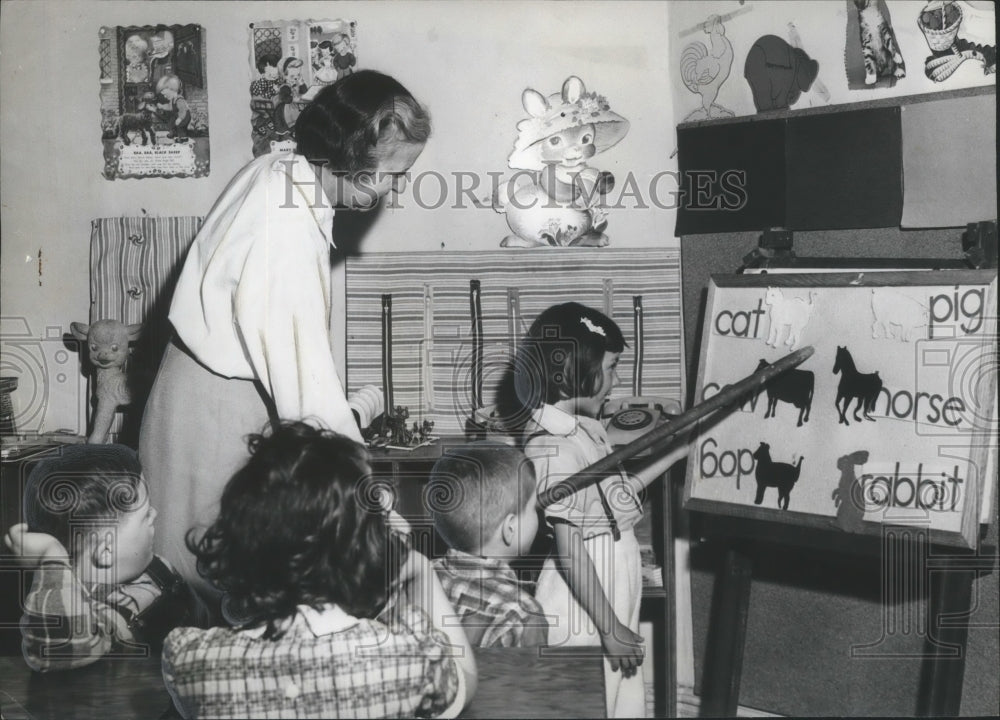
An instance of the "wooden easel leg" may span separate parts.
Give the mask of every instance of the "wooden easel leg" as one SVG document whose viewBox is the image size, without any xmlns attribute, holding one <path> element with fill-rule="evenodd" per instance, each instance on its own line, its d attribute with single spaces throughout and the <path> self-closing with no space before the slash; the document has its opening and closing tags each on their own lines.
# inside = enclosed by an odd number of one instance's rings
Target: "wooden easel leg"
<svg viewBox="0 0 1000 720">
<path fill-rule="evenodd" d="M 969 616 L 971 608 L 973 581 L 977 573 L 966 569 L 946 569 L 931 575 L 931 590 L 929 600 L 929 624 L 927 653 L 923 661 L 921 685 L 917 714 L 926 717 L 937 716 L 956 717 L 960 714 L 966 658 Z M 948 654 L 938 651 L 941 646 L 957 647 L 956 654 Z"/>
<path fill-rule="evenodd" d="M 752 558 L 743 549 L 729 548 L 724 565 L 717 577 L 714 597 L 699 714 L 703 717 L 735 717 L 737 713 L 750 595 L 752 571 Z"/>
<path fill-rule="evenodd" d="M 664 664 L 662 676 L 665 687 L 665 707 L 667 717 L 677 717 L 677 643 L 678 639 L 676 566 L 675 549 L 674 508 L 679 507 L 679 503 L 675 503 L 675 492 L 677 488 L 671 481 L 673 476 L 669 472 L 664 475 L 660 489 L 664 497 L 662 527 L 662 575 L 665 593 L 664 616 L 668 646 L 664 655 Z"/>
</svg>

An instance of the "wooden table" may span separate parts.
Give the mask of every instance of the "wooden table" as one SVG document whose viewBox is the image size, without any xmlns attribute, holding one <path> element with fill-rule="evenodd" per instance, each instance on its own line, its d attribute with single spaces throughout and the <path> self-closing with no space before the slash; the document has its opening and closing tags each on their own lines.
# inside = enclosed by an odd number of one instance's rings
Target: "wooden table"
<svg viewBox="0 0 1000 720">
<path fill-rule="evenodd" d="M 177 718 L 163 684 L 159 657 L 144 658 L 107 658 L 87 668 L 43 674 L 30 671 L 20 657 L 0 657 L 0 712 L 4 720 L 116 720 Z M 600 648 L 478 649 L 479 689 L 472 703 L 461 715 L 466 718 L 571 718 L 604 717 L 604 689 Z"/>
<path fill-rule="evenodd" d="M 141 658 L 106 658 L 93 665 L 75 670 L 36 674 L 28 668 L 21 657 L 0 657 L 0 712 L 5 720 L 117 720 L 133 719 L 154 720 L 165 717 L 174 717 L 171 701 L 163 683 L 159 656 Z"/>
</svg>

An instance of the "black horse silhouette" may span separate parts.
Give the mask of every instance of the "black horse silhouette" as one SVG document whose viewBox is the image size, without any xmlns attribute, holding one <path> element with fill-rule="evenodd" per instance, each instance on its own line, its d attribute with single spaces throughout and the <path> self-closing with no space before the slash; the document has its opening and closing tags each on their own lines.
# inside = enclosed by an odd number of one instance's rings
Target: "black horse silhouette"
<svg viewBox="0 0 1000 720">
<path fill-rule="evenodd" d="M 871 421 L 876 420 L 870 414 L 874 409 L 879 393 L 882 388 L 882 381 L 877 371 L 873 373 L 865 374 L 858 372 L 852 356 L 846 347 L 838 346 L 833 370 L 834 374 L 841 373 L 835 404 L 839 414 L 839 423 L 849 425 L 846 415 L 852 398 L 857 400 L 853 413 L 855 421 L 860 422 L 862 419 L 858 413 L 863 412 L 864 418 Z"/>
<path fill-rule="evenodd" d="M 772 379 L 765 387 L 768 401 L 765 418 L 774 417 L 777 403 L 781 400 L 789 403 L 799 410 L 797 426 L 802 426 L 804 422 L 808 422 L 813 398 L 815 378 L 813 372 L 805 370 L 792 369 Z M 770 364 L 761 358 L 757 370 L 763 369 Z"/>
<path fill-rule="evenodd" d="M 758 505 L 762 503 L 766 488 L 775 486 L 778 490 L 778 505 L 780 509 L 787 510 L 789 503 L 791 490 L 799 478 L 803 457 L 800 456 L 796 465 L 792 465 L 787 463 L 773 462 L 770 455 L 770 446 L 762 441 L 753 455 L 756 461 L 755 466 L 755 477 L 757 488 L 754 503 Z"/>
</svg>

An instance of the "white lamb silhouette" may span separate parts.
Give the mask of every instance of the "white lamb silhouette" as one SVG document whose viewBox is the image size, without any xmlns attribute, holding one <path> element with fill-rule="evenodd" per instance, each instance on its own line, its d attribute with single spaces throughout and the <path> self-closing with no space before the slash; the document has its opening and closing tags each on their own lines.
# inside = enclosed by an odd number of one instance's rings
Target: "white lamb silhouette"
<svg viewBox="0 0 1000 720">
<path fill-rule="evenodd" d="M 920 328 L 928 326 L 929 314 L 928 308 L 917 300 L 898 291 L 886 288 L 872 288 L 871 306 L 873 314 L 872 338 L 894 338 L 908 343 Z"/>
<path fill-rule="evenodd" d="M 776 348 L 780 344 L 779 341 L 783 328 L 788 327 L 787 334 L 784 344 L 794 350 L 807 323 L 814 307 L 816 293 L 810 291 L 808 300 L 796 297 L 785 298 L 779 288 L 773 287 L 767 287 L 765 294 L 765 304 L 769 306 L 769 317 L 770 323 L 768 336 L 766 344 Z"/>
</svg>

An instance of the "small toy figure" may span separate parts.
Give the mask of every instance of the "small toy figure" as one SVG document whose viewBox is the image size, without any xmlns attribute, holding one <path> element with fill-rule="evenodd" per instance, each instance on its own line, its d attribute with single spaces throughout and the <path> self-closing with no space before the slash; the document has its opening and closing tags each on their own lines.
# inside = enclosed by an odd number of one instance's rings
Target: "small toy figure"
<svg viewBox="0 0 1000 720">
<path fill-rule="evenodd" d="M 413 421 L 412 428 L 407 425 L 410 414 L 407 406 L 396 406 L 393 411 L 387 411 L 373 422 L 370 427 L 362 429 L 362 435 L 370 447 L 377 448 L 385 447 L 406 448 L 417 447 L 428 443 L 435 439 L 432 435 L 434 424 L 433 420 L 426 420 L 422 422 Z"/>
<path fill-rule="evenodd" d="M 615 177 L 609 172 L 600 172 L 586 165 L 589 158 L 614 146 L 627 134 L 630 122 L 612 111 L 605 97 L 586 91 L 583 80 L 571 75 L 564 83 L 561 92 L 547 97 L 529 87 L 522 93 L 522 105 L 530 116 L 518 123 L 518 136 L 508 162 L 511 169 L 532 171 L 518 174 L 505 186 L 498 188 L 494 202 L 494 210 L 506 214 L 508 224 L 514 233 L 500 242 L 503 247 L 570 246 L 606 246 L 609 241 L 603 230 L 606 225 L 606 212 L 600 205 L 601 198 L 613 187 Z"/>
<path fill-rule="evenodd" d="M 129 343 L 138 339 L 142 325 L 126 325 L 117 320 L 103 319 L 90 325 L 76 322 L 71 323 L 71 334 L 87 346 L 90 361 L 95 369 L 95 383 L 94 398 L 96 405 L 87 442 L 93 444 L 102 444 L 108 442 L 108 435 L 117 407 L 128 405 L 132 399 L 127 376 L 127 363 L 129 356 Z"/>
</svg>

